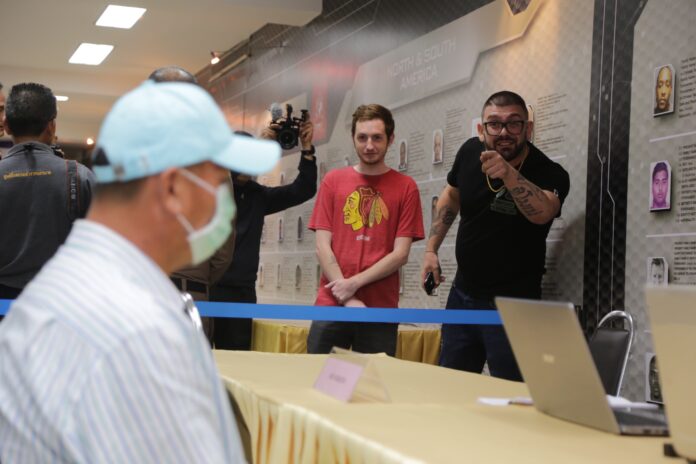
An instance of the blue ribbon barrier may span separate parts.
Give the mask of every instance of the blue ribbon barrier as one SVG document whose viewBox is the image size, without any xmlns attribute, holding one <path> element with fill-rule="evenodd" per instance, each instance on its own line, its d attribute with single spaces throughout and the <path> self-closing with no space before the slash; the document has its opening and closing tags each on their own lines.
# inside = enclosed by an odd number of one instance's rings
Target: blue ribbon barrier
<svg viewBox="0 0 696 464">
<path fill-rule="evenodd" d="M 472 324 L 477 325 L 501 325 L 501 321 L 497 311 L 476 309 L 456 310 L 413 309 L 401 308 L 365 308 L 314 306 L 208 302 L 195 302 L 201 316 L 206 317 L 304 320 L 358 322 L 424 323 Z M 5 315 L 13 300 L 0 300 L 0 315 Z"/>
</svg>

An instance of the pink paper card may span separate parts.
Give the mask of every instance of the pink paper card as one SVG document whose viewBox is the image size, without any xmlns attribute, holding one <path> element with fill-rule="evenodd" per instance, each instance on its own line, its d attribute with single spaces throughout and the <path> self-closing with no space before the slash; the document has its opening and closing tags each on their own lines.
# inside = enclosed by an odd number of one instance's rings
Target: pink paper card
<svg viewBox="0 0 696 464">
<path fill-rule="evenodd" d="M 314 385 L 314 388 L 337 399 L 345 402 L 349 401 L 365 367 L 359 365 L 331 357 L 329 357 Z"/>
</svg>

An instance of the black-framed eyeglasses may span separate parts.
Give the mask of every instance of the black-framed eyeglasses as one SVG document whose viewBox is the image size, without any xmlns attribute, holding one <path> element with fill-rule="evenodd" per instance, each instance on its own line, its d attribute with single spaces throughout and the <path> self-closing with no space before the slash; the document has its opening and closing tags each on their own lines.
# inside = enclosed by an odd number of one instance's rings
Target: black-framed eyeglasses
<svg viewBox="0 0 696 464">
<path fill-rule="evenodd" d="M 487 134 L 493 136 L 500 135 L 505 128 L 510 135 L 517 135 L 521 134 L 524 128 L 527 121 L 523 120 L 515 120 L 511 121 L 504 122 L 498 121 L 494 121 L 484 122 L 483 125 Z"/>
</svg>

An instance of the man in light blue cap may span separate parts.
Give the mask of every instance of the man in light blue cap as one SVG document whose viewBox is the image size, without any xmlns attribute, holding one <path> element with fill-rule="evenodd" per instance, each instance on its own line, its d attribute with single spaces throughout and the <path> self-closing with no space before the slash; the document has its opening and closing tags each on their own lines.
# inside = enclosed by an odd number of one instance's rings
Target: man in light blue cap
<svg viewBox="0 0 696 464">
<path fill-rule="evenodd" d="M 244 462 L 245 458 L 227 397 L 206 341 L 187 314 L 182 298 L 167 276 L 177 268 L 204 260 L 229 237 L 235 207 L 230 191 L 229 170 L 257 175 L 272 169 L 281 153 L 277 143 L 233 136 L 219 108 L 205 90 L 189 84 L 147 82 L 119 99 L 105 119 L 94 154 L 94 171 L 99 184 L 86 220 L 77 221 L 65 243 L 14 303 L 0 329 L 0 462 L 194 462 L 217 463 Z"/>
</svg>

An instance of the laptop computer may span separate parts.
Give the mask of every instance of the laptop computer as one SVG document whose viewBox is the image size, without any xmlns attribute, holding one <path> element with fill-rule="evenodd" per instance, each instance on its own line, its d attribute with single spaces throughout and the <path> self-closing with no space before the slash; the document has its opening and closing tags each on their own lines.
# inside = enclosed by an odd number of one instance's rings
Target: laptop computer
<svg viewBox="0 0 696 464">
<path fill-rule="evenodd" d="M 540 411 L 555 417 L 616 434 L 633 435 L 667 435 L 667 427 L 662 411 L 610 407 L 603 385 L 577 318 L 574 307 L 571 303 L 516 299 L 497 297 L 496 303 L 515 356 L 536 408 Z"/>
<path fill-rule="evenodd" d="M 671 286 L 667 287 L 647 287 L 645 291 L 654 347 L 657 356 L 658 370 L 665 410 L 669 421 L 673 445 L 678 455 L 696 461 L 696 406 L 694 402 L 694 394 L 696 383 L 696 373 L 693 368 L 693 363 L 696 358 L 696 288 L 684 286 Z"/>
</svg>

